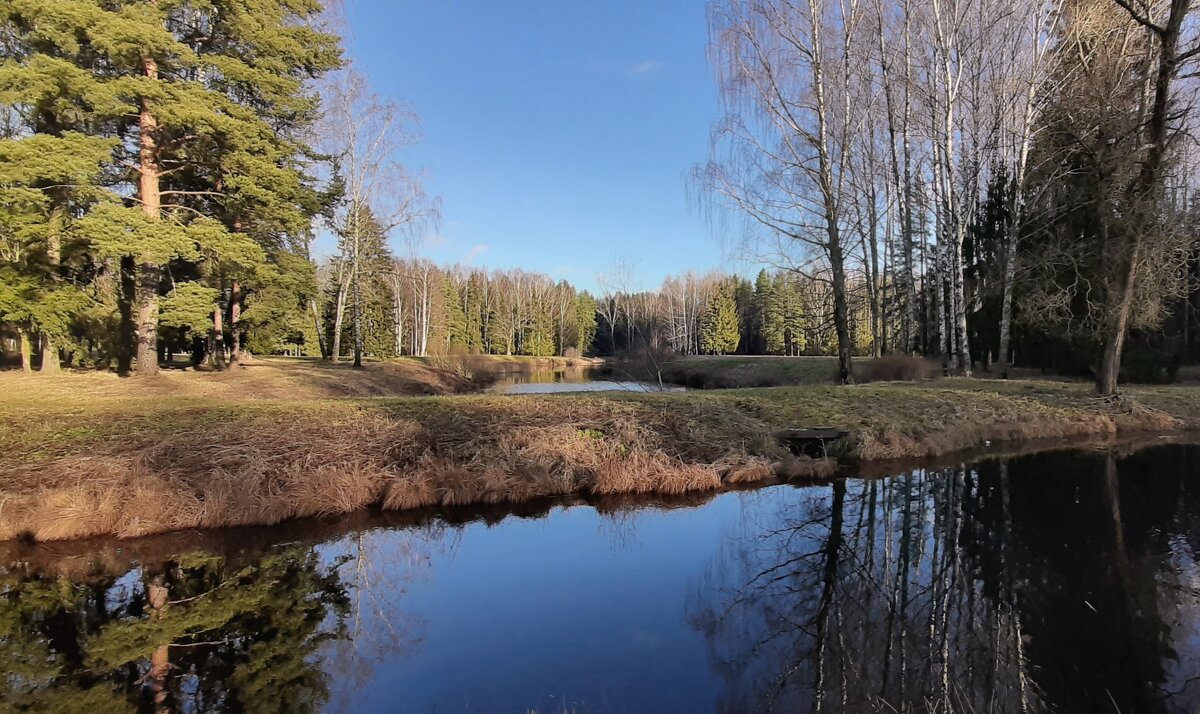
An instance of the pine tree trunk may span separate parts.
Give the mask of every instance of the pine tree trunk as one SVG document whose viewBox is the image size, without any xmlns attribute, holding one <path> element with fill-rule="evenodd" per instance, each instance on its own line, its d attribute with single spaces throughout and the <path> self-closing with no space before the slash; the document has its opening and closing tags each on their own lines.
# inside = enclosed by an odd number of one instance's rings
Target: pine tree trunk
<svg viewBox="0 0 1200 714">
<path fill-rule="evenodd" d="M 41 333 L 41 352 L 42 356 L 40 368 L 40 372 L 57 373 L 61 371 L 59 355 L 53 339 L 48 333 Z"/>
<path fill-rule="evenodd" d="M 238 365 L 241 358 L 241 331 L 240 322 L 242 294 L 239 281 L 234 279 L 231 286 L 230 326 L 231 336 L 231 365 Z"/>
<path fill-rule="evenodd" d="M 150 667 L 145 677 L 149 686 L 155 714 L 167 714 L 172 711 L 170 700 L 169 680 L 171 669 L 169 653 L 169 643 L 157 645 L 150 657 Z M 145 584 L 151 620 L 161 620 L 165 615 L 168 604 L 169 590 L 162 582 L 162 577 L 157 577 Z"/>
<path fill-rule="evenodd" d="M 225 369 L 225 354 L 224 335 L 223 312 L 221 305 L 218 303 L 213 310 L 212 346 L 210 352 L 210 365 L 217 369 Z"/>
<path fill-rule="evenodd" d="M 27 373 L 32 373 L 32 354 L 31 343 L 28 331 L 23 327 L 17 327 L 18 340 L 21 366 L 22 370 Z"/>
<path fill-rule="evenodd" d="M 119 375 L 128 376 L 132 371 L 134 348 L 137 331 L 133 315 L 133 307 L 137 299 L 136 290 L 136 266 L 132 256 L 123 256 L 120 260 L 120 286 L 118 308 L 120 317 L 118 338 L 116 346 L 117 370 Z"/>
<path fill-rule="evenodd" d="M 60 279 L 61 243 L 58 231 L 61 230 L 63 208 L 59 205 L 52 212 L 47 240 L 47 256 L 52 274 L 55 279 Z M 41 334 L 41 351 L 42 355 L 40 371 L 55 373 L 60 372 L 60 365 L 59 354 L 53 336 L 44 330 Z"/>
<path fill-rule="evenodd" d="M 158 371 L 157 352 L 158 292 L 161 279 L 161 267 L 153 262 L 143 260 L 138 270 L 138 307 L 136 364 L 138 375 L 155 375 Z M 156 132 L 158 125 L 146 99 L 141 99 L 139 115 L 139 199 L 145 214 L 153 220 L 161 219 L 161 201 Z M 144 76 L 152 82 L 158 79 L 157 65 L 154 59 L 146 56 L 143 60 Z"/>
<path fill-rule="evenodd" d="M 137 346 L 135 358 L 137 373 L 143 376 L 154 376 L 158 371 L 157 335 L 159 288 L 161 280 L 161 267 L 153 263 L 146 262 L 141 264 L 138 271 L 138 287 Z"/>
</svg>

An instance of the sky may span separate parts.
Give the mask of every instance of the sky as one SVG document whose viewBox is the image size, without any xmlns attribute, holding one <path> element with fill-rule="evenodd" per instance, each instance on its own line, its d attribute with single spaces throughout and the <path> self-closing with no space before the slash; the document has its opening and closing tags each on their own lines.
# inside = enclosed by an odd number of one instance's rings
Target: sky
<svg viewBox="0 0 1200 714">
<path fill-rule="evenodd" d="M 426 190 L 441 200 L 441 220 L 422 245 L 421 254 L 439 263 L 528 269 L 596 291 L 597 276 L 623 257 L 632 266 L 633 288 L 652 289 L 668 274 L 723 267 L 722 244 L 688 192 L 690 167 L 706 158 L 710 128 L 719 115 L 715 86 L 705 54 L 707 37 L 704 0 L 348 0 L 346 46 L 357 71 L 367 76 L 374 91 L 409 103 L 421 117 L 421 140 L 400 157 L 406 165 L 426 171 Z"/>
</svg>

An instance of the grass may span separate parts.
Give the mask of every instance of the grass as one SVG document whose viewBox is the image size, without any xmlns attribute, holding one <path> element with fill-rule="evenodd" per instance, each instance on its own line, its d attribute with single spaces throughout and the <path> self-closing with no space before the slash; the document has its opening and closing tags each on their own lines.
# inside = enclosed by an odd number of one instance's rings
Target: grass
<svg viewBox="0 0 1200 714">
<path fill-rule="evenodd" d="M 796 357 L 762 356 L 688 356 L 674 359 L 664 365 L 663 376 L 665 380 L 695 389 L 721 389 L 828 384 L 837 381 L 837 357 L 816 356 Z M 865 381 L 870 358 L 856 358 L 852 363 L 857 381 Z"/>
<path fill-rule="evenodd" d="M 331 515 L 372 507 L 395 510 L 474 504 L 512 503 L 572 494 L 598 498 L 635 494 L 683 495 L 776 479 L 828 477 L 835 463 L 791 456 L 774 435 L 784 428 L 824 425 L 848 428 L 853 436 L 838 458 L 869 460 L 935 456 L 993 441 L 1104 436 L 1125 432 L 1168 432 L 1200 427 L 1200 385 L 1133 389 L 1125 401 L 1095 400 L 1086 384 L 948 379 L 918 384 L 874 384 L 849 387 L 817 386 L 664 394 L 588 393 L 547 396 L 359 397 L 264 396 L 266 388 L 239 392 L 228 385 L 167 391 L 172 382 L 121 380 L 115 387 L 100 374 L 51 378 L 0 373 L 0 540 L 23 537 L 50 541 L 106 534 L 127 537 L 184 529 L 275 523 L 297 517 Z M 355 396 L 369 387 L 339 383 L 338 390 Z M 79 387 L 83 379 L 104 387 L 93 392 Z"/>
<path fill-rule="evenodd" d="M 0 372 L 0 386 L 8 397 L 19 399 L 24 395 L 39 399 L 75 401 L 80 394 L 92 398 L 132 398 L 161 397 L 247 400 L 252 399 L 315 399 L 337 397 L 361 397 L 439 395 L 467 392 L 476 388 L 470 380 L 419 359 L 408 358 L 386 362 L 368 362 L 359 370 L 347 362 L 335 364 L 308 358 L 257 357 L 240 367 L 218 372 L 177 369 L 165 369 L 155 378 L 126 379 L 109 372 L 78 370 L 51 377 L 36 375 L 25 377 L 14 371 Z"/>
</svg>

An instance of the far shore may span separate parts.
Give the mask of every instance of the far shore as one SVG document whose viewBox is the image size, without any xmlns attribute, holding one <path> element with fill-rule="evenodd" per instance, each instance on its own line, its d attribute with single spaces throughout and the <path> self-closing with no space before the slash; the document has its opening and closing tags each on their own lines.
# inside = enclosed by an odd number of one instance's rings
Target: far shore
<svg viewBox="0 0 1200 714">
<path fill-rule="evenodd" d="M 1169 435 L 1200 428 L 1200 386 L 1135 387 L 1116 400 L 1097 400 L 1088 384 L 1026 380 L 946 379 L 917 383 L 880 383 L 846 387 L 820 385 L 662 394 L 598 393 L 527 396 L 475 395 L 439 397 L 380 397 L 396 386 L 378 372 L 265 362 L 240 373 L 167 375 L 152 384 L 97 374 L 47 376 L 0 372 L 0 539 L 48 541 L 100 536 L 132 537 L 178 530 L 271 524 L 295 518 L 347 513 L 372 507 L 398 511 L 460 505 L 514 503 L 560 496 L 682 495 L 771 481 L 825 479 L 847 465 L 939 456 L 990 444 L 1080 440 L 1144 434 Z M 783 430 L 830 425 L 850 432 L 823 459 L 793 454 L 778 436 Z"/>
</svg>

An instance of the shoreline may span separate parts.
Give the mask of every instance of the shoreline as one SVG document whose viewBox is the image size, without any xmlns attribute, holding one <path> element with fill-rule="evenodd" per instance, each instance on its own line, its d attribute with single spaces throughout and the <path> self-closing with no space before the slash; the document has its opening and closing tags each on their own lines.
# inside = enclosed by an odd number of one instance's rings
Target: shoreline
<svg viewBox="0 0 1200 714">
<path fill-rule="evenodd" d="M 1125 401 L 1107 402 L 1093 398 L 1083 384 L 942 380 L 925 384 L 886 383 L 848 387 L 798 387 L 673 394 L 588 393 L 551 395 L 279 400 L 63 398 L 39 405 L 38 418 L 20 422 L 8 415 L 0 425 L 0 540 L 55 541 L 101 536 L 127 538 L 184 530 L 272 524 L 299 518 L 331 516 L 369 509 L 402 511 L 476 505 L 513 504 L 564 497 L 665 496 L 712 493 L 744 485 L 827 478 L 852 464 L 863 474 L 907 462 L 966 452 L 989 441 L 996 447 L 1051 440 L 1060 446 L 1144 434 L 1182 434 L 1200 427 L 1200 387 L 1131 388 Z M 782 429 L 832 424 L 852 432 L 827 460 L 793 456 L 775 436 Z M 6 401 L 37 397 L 17 394 Z"/>
<path fill-rule="evenodd" d="M 135 562 L 167 558 L 182 552 L 203 551 L 234 558 L 287 543 L 314 544 L 329 541 L 360 530 L 457 526 L 478 522 L 494 524 L 513 518 L 533 518 L 547 515 L 560 508 L 589 507 L 605 513 L 623 510 L 693 508 L 722 495 L 784 485 L 801 488 L 820 484 L 826 481 L 796 482 L 774 479 L 756 483 L 730 485 L 714 491 L 692 492 L 675 496 L 651 495 L 636 497 L 621 495 L 603 497 L 576 495 L 540 498 L 520 503 L 484 504 L 391 511 L 371 507 L 325 516 L 300 517 L 273 524 L 258 524 L 169 531 L 124 539 L 108 535 L 32 543 L 16 539 L 0 541 L 0 564 L 54 576 L 85 577 L 101 573 L 121 575 Z M 870 462 L 850 473 L 838 473 L 839 477 L 870 479 L 885 478 L 916 470 L 942 469 L 962 464 L 1075 450 L 1116 451 L 1122 456 L 1169 444 L 1200 445 L 1200 429 L 1167 436 L 1092 437 L 1067 443 L 1038 440 L 1024 444 L 1008 444 L 980 450 L 969 450 L 933 458 Z"/>
</svg>

